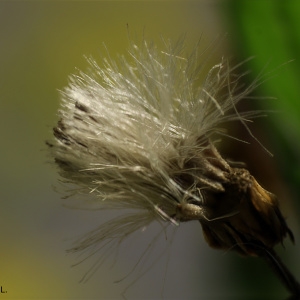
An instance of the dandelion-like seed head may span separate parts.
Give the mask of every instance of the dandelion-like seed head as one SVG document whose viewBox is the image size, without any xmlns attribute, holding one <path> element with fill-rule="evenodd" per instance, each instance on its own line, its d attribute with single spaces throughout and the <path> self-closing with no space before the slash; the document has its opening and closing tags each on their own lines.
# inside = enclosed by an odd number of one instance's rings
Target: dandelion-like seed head
<svg viewBox="0 0 300 300">
<path fill-rule="evenodd" d="M 246 255 L 259 255 L 258 247 L 271 248 L 287 235 L 293 236 L 280 212 L 275 196 L 262 188 L 246 169 L 239 168 L 223 159 L 216 148 L 215 138 L 222 132 L 223 123 L 238 120 L 244 124 L 246 119 L 255 116 L 256 112 L 237 112 L 236 105 L 241 99 L 246 98 L 257 85 L 257 81 L 247 87 L 240 85 L 241 75 L 235 74 L 237 67 L 230 67 L 228 61 L 223 59 L 204 73 L 206 61 L 197 49 L 187 55 L 184 46 L 184 40 L 174 43 L 164 41 L 165 48 L 161 49 L 145 41 L 139 46 L 133 43 L 126 57 L 122 57 L 116 62 L 109 58 L 104 60 L 103 66 L 99 66 L 94 59 L 88 58 L 91 71 L 71 76 L 69 85 L 61 92 L 62 104 L 59 114 L 60 119 L 54 130 L 55 141 L 50 146 L 64 182 L 76 185 L 76 192 L 91 195 L 89 205 L 99 209 L 131 210 L 131 214 L 124 214 L 104 224 L 79 242 L 74 251 L 83 250 L 108 240 L 121 240 L 133 232 L 148 225 L 155 220 L 178 224 L 185 221 L 200 220 L 206 240 L 213 248 L 232 249 Z"/>
</svg>

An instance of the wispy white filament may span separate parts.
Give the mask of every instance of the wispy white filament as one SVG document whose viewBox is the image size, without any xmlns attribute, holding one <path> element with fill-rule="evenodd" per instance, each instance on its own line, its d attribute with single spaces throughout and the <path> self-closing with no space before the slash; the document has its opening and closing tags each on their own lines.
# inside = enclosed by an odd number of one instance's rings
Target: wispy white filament
<svg viewBox="0 0 300 300">
<path fill-rule="evenodd" d="M 231 68 L 224 58 L 204 75 L 203 57 L 199 55 L 197 48 L 188 55 L 184 48 L 184 41 L 180 40 L 176 43 L 166 42 L 163 50 L 144 41 L 140 46 L 132 45 L 127 55 L 116 62 L 110 59 L 104 59 L 103 66 L 99 66 L 94 59 L 89 58 L 90 70 L 70 77 L 70 83 L 62 92 L 62 105 L 59 113 L 60 121 L 54 131 L 57 140 L 52 146 L 54 156 L 60 167 L 60 174 L 64 181 L 75 186 L 74 194 L 90 195 L 84 207 L 94 209 L 119 209 L 121 215 L 105 223 L 82 239 L 73 249 L 74 251 L 89 250 L 91 254 L 96 253 L 101 246 L 117 247 L 128 235 L 147 226 L 154 221 L 165 221 L 177 225 L 182 221 L 196 219 L 202 214 L 201 205 L 204 200 L 200 189 L 214 185 L 215 189 L 222 190 L 222 186 L 216 182 L 212 183 L 210 178 L 206 178 L 204 166 L 202 170 L 203 151 L 209 147 L 218 133 L 222 132 L 222 123 L 239 119 L 243 123 L 249 118 L 255 116 L 254 112 L 237 113 L 235 105 L 255 88 L 257 81 L 245 88 L 239 84 L 240 76 L 234 74 L 237 67 Z M 186 204 L 193 205 L 197 209 L 184 215 L 177 212 Z M 193 158 L 198 160 L 197 167 L 188 165 Z M 217 177 L 223 176 L 217 167 L 214 171 Z M 203 184 L 201 188 L 196 185 L 199 181 Z"/>
</svg>

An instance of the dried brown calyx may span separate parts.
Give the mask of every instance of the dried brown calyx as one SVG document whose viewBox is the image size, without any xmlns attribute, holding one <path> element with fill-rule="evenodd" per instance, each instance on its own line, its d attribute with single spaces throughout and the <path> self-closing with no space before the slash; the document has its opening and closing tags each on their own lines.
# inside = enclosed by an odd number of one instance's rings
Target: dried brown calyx
<svg viewBox="0 0 300 300">
<path fill-rule="evenodd" d="M 201 160 L 201 168 L 194 167 L 196 171 L 198 168 L 201 175 L 197 184 L 197 189 L 202 200 L 201 203 L 197 203 L 193 200 L 187 200 L 186 204 L 179 204 L 176 218 L 182 221 L 187 221 L 193 219 L 199 220 L 202 226 L 204 235 L 206 240 L 211 247 L 226 250 L 230 249 L 244 255 L 260 255 L 261 247 L 269 249 L 282 242 L 287 235 L 294 241 L 293 235 L 280 211 L 278 202 L 275 195 L 262 188 L 247 169 L 231 167 L 220 155 L 214 146 L 210 145 L 208 149 L 204 151 Z"/>
<path fill-rule="evenodd" d="M 220 155 L 214 145 L 211 144 L 203 153 L 203 157 L 197 161 L 201 161 L 201 168 L 193 162 L 195 170 L 200 170 L 201 174 L 196 188 L 202 200 L 201 203 L 194 200 L 188 200 L 183 204 L 178 204 L 177 214 L 173 217 L 180 221 L 199 220 L 202 226 L 204 236 L 207 242 L 212 248 L 235 251 L 242 255 L 251 256 L 258 256 L 264 258 L 292 294 L 299 295 L 300 291 L 300 285 L 282 262 L 273 249 L 276 244 L 281 243 L 287 235 L 294 243 L 294 237 L 292 232 L 289 228 L 280 210 L 278 201 L 275 195 L 262 188 L 253 176 L 244 168 L 238 168 L 230 166 Z M 182 177 L 178 179 L 182 183 L 187 177 Z M 193 177 L 197 177 L 196 173 Z"/>
</svg>

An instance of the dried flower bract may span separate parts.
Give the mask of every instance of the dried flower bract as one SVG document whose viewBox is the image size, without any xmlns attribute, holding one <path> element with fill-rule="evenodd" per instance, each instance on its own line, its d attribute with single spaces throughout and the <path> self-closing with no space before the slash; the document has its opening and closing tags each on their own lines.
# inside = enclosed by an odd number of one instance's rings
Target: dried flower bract
<svg viewBox="0 0 300 300">
<path fill-rule="evenodd" d="M 220 128 L 227 121 L 239 121 L 244 125 L 249 118 L 257 116 L 257 112 L 237 112 L 236 105 L 239 101 L 246 98 L 257 85 L 258 81 L 246 87 L 239 84 L 242 76 L 235 74 L 237 67 L 230 68 L 228 62 L 223 59 L 204 74 L 207 62 L 196 48 L 190 55 L 185 55 L 184 40 L 174 43 L 164 41 L 165 48 L 160 50 L 154 45 L 144 41 L 140 46 L 132 45 L 126 58 L 121 56 L 118 62 L 105 58 L 102 68 L 98 66 L 94 59 L 88 59 L 91 71 L 71 76 L 69 86 L 62 91 L 62 106 L 59 113 L 60 119 L 54 130 L 55 141 L 51 145 L 51 150 L 65 182 L 76 185 L 76 193 L 90 194 L 92 207 L 124 210 L 131 209 L 131 214 L 126 214 L 103 224 L 74 247 L 73 251 L 80 251 L 104 242 L 114 243 L 155 220 L 163 220 L 172 224 L 193 220 L 200 220 L 205 238 L 211 247 L 235 251 L 245 255 L 261 255 L 261 249 L 271 249 L 287 235 L 293 240 L 293 236 L 281 213 L 275 196 L 261 187 L 246 169 L 236 167 L 222 158 L 216 148 L 216 139 L 225 132 Z"/>
</svg>

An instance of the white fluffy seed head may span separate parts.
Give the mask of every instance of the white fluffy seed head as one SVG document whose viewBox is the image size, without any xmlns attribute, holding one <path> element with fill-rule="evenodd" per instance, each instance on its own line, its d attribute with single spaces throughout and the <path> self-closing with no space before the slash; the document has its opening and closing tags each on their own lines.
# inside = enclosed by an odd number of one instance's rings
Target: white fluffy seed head
<svg viewBox="0 0 300 300">
<path fill-rule="evenodd" d="M 72 250 L 78 251 L 111 238 L 119 239 L 147 225 L 154 220 L 163 220 L 177 224 L 181 221 L 200 219 L 204 212 L 199 204 L 203 203 L 202 190 L 208 188 L 221 191 L 224 180 L 222 171 L 228 167 L 224 161 L 208 164 L 203 153 L 212 147 L 213 137 L 220 133 L 224 122 L 251 117 L 253 112 L 239 114 L 234 105 L 249 94 L 256 85 L 256 81 L 246 89 L 238 84 L 239 76 L 234 74 L 236 68 L 230 68 L 228 62 L 224 59 L 212 66 L 205 75 L 201 63 L 204 59 L 196 49 L 187 55 L 184 46 L 184 41 L 180 39 L 177 43 L 165 42 L 165 49 L 158 49 L 155 45 L 144 42 L 139 46 L 132 45 L 126 57 L 122 57 L 116 62 L 106 58 L 101 68 L 94 59 L 89 58 L 90 70 L 86 73 L 81 72 L 70 77 L 70 83 L 62 92 L 62 104 L 59 114 L 60 120 L 54 130 L 56 139 L 51 148 L 56 161 L 60 168 L 60 174 L 65 182 L 76 185 L 75 193 L 90 194 L 90 199 L 86 206 L 95 209 L 111 208 L 131 210 L 131 214 L 125 214 L 105 224 L 92 233 Z"/>
<path fill-rule="evenodd" d="M 226 61 L 213 66 L 199 85 L 199 79 L 203 78 L 196 51 L 187 57 L 183 56 L 184 43 L 167 44 L 163 52 L 153 45 L 149 46 L 145 43 L 140 47 L 133 45 L 127 59 L 122 57 L 118 63 L 104 59 L 104 67 L 100 68 L 93 59 L 87 59 L 91 67 L 90 72 L 71 76 L 69 86 L 62 91 L 62 106 L 59 114 L 61 119 L 56 130 L 57 141 L 54 154 L 56 159 L 67 164 L 68 174 L 62 174 L 65 178 L 87 187 L 102 200 L 109 199 L 110 205 L 128 205 L 137 208 L 141 208 L 140 202 L 148 202 L 151 207 L 167 200 L 182 202 L 182 191 L 173 180 L 175 173 L 189 171 L 182 169 L 184 163 L 207 147 L 207 142 L 214 133 L 221 131 L 220 124 L 241 117 L 234 112 L 234 105 L 253 89 L 240 89 Z M 165 200 L 153 200 L 164 196 Z"/>
</svg>

